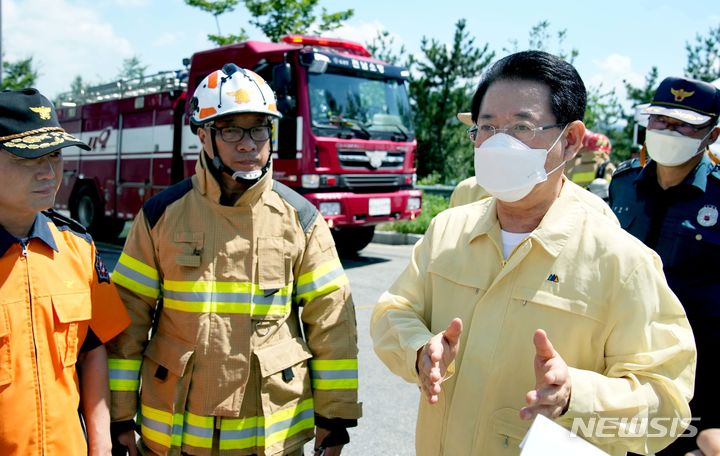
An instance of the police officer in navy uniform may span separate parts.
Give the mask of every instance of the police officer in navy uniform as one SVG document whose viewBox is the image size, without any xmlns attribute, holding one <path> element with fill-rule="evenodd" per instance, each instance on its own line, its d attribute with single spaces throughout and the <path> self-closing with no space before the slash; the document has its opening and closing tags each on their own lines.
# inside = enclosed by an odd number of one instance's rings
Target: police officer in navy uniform
<svg viewBox="0 0 720 456">
<path fill-rule="evenodd" d="M 706 150 L 719 137 L 720 92 L 711 84 L 691 79 L 668 77 L 661 82 L 650 105 L 643 113 L 649 114 L 645 148 L 651 160 L 643 167 L 637 158 L 622 163 L 614 174 L 609 188 L 609 203 L 624 228 L 658 253 L 662 260 L 668 283 L 683 304 L 695 335 L 698 356 L 694 397 L 690 404 L 695 426 L 701 429 L 720 426 L 720 396 L 716 391 L 717 380 L 714 375 L 717 350 L 720 346 L 720 275 L 717 270 L 720 259 L 720 167 L 713 164 Z M 681 437 L 660 454 L 681 455 L 696 448 L 695 439 Z"/>
</svg>

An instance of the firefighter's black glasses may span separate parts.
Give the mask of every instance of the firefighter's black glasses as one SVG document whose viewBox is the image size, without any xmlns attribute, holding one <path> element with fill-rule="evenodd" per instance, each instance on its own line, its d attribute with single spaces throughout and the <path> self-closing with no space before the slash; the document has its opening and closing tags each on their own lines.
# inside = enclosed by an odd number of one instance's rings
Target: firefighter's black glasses
<svg viewBox="0 0 720 456">
<path fill-rule="evenodd" d="M 259 142 L 267 141 L 270 136 L 271 127 L 267 125 L 262 126 L 257 126 L 249 128 L 245 128 L 237 126 L 233 126 L 218 128 L 211 126 L 209 128 L 219 133 L 219 135 L 224 142 L 229 143 L 235 143 L 240 141 L 245 137 L 245 133 L 248 132 L 252 141 Z"/>
</svg>

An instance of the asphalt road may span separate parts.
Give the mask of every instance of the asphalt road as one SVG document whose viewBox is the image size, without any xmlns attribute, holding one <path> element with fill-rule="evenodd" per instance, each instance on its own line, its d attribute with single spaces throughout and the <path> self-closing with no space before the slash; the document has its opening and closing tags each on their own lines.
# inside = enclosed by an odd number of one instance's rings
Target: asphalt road
<svg viewBox="0 0 720 456">
<path fill-rule="evenodd" d="M 363 416 L 357 428 L 350 429 L 351 442 L 343 451 L 344 455 L 382 454 L 390 456 L 414 455 L 415 422 L 419 394 L 418 389 L 390 373 L 374 354 L 369 334 L 369 323 L 373 307 L 381 293 L 386 290 L 405 267 L 411 254 L 412 246 L 375 244 L 371 243 L 358 257 L 341 259 L 350 280 L 357 314 L 359 354 L 359 388 L 360 399 L 363 403 Z M 120 253 L 120 247 L 99 243 L 98 248 L 109 269 L 113 270 Z M 306 454 L 312 454 L 310 445 L 306 445 Z"/>
</svg>

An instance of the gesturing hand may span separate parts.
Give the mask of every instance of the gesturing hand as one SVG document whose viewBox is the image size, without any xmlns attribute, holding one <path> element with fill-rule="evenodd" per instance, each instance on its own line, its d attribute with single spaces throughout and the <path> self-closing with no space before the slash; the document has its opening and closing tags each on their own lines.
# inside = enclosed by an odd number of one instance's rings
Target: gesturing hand
<svg viewBox="0 0 720 456">
<path fill-rule="evenodd" d="M 561 415 L 567 410 L 571 394 L 571 383 L 568 366 L 553 346 L 544 330 L 539 329 L 534 332 L 533 342 L 535 346 L 536 353 L 534 361 L 534 368 L 536 381 L 535 390 L 529 391 L 526 396 L 527 406 L 520 410 L 520 417 L 527 420 L 533 419 L 537 414 L 541 414 L 552 419 Z"/>
<path fill-rule="evenodd" d="M 438 402 L 438 395 L 441 390 L 440 386 L 449 366 L 455 358 L 458 351 L 460 336 L 463 330 L 462 319 L 456 318 L 451 321 L 446 330 L 432 337 L 423 347 L 418 350 L 416 365 L 419 376 L 421 388 L 428 399 L 429 403 L 433 404 Z"/>
</svg>

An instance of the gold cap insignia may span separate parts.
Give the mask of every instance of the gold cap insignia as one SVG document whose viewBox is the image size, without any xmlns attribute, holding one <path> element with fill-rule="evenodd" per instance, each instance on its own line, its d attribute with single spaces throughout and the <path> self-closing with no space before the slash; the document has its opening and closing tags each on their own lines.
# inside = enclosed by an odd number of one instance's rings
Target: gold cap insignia
<svg viewBox="0 0 720 456">
<path fill-rule="evenodd" d="M 51 118 L 51 107 L 41 106 L 39 107 L 30 107 L 29 109 L 34 112 L 39 114 L 41 120 L 50 120 Z"/>
<path fill-rule="evenodd" d="M 695 92 L 696 91 L 688 92 L 683 89 L 672 89 L 671 87 L 671 92 L 674 96 L 675 101 L 680 102 L 681 102 L 686 98 L 692 96 Z"/>
</svg>

